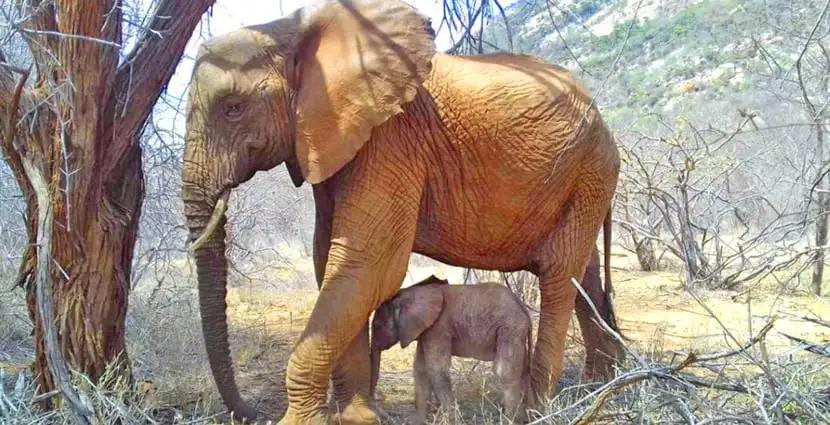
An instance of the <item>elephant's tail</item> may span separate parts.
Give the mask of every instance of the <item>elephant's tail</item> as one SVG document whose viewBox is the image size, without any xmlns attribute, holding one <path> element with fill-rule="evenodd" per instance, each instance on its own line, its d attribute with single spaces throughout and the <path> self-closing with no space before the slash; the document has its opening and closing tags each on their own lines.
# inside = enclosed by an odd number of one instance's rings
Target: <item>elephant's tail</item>
<svg viewBox="0 0 830 425">
<path fill-rule="evenodd" d="M 531 368 L 533 356 L 533 321 L 527 309 L 522 305 L 525 313 L 528 319 L 527 333 L 526 338 L 526 343 L 525 364 L 522 370 L 523 376 L 523 385 L 525 404 L 527 406 L 534 406 L 537 400 L 533 391 L 531 377 Z"/>
<path fill-rule="evenodd" d="M 604 303 L 607 307 L 607 314 L 609 316 L 604 319 L 612 329 L 621 335 L 616 319 L 612 297 L 614 291 L 612 283 L 610 263 L 611 255 L 612 225 L 612 214 L 613 206 L 609 208 L 603 223 L 603 237 L 604 257 L 603 261 L 604 273 L 604 288 L 603 293 L 604 299 Z"/>
</svg>

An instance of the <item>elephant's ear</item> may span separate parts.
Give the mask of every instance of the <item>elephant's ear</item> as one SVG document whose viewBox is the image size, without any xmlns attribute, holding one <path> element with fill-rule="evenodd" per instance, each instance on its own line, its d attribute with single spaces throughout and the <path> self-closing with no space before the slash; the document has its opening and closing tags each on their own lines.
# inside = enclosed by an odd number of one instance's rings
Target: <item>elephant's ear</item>
<svg viewBox="0 0 830 425">
<path fill-rule="evenodd" d="M 300 167 L 297 159 L 292 157 L 286 160 L 285 164 L 292 182 L 296 187 L 300 187 L 304 181 Z"/>
<path fill-rule="evenodd" d="M 439 285 L 418 288 L 396 302 L 393 312 L 401 347 L 406 348 L 411 342 L 415 340 L 428 328 L 433 325 L 438 318 L 443 308 L 444 301 L 443 292 Z"/>
<path fill-rule="evenodd" d="M 431 71 L 431 60 L 435 53 L 434 34 L 430 20 L 401 0 L 335 0 L 324 3 L 315 12 L 299 11 L 310 15 L 301 17 L 301 38 L 295 60 L 294 72 L 297 88 L 297 127 L 296 154 L 304 179 L 313 184 L 325 181 L 350 161 L 369 138 L 373 127 L 380 125 L 401 111 L 404 104 L 414 99 L 417 90 Z"/>
<path fill-rule="evenodd" d="M 412 286 L 423 285 L 438 284 L 447 285 L 449 284 L 448 280 L 439 278 L 433 274 L 423 280 L 412 285 Z"/>
</svg>

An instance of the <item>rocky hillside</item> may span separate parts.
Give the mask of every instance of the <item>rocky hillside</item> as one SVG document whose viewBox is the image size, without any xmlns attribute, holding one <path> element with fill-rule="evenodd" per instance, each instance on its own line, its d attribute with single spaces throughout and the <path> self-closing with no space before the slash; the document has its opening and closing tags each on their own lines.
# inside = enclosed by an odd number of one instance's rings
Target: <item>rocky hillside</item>
<svg viewBox="0 0 830 425">
<path fill-rule="evenodd" d="M 788 0 L 520 0 L 505 9 L 512 35 L 514 50 L 534 54 L 569 68 L 591 87 L 611 122 L 629 122 L 645 113 L 655 112 L 669 114 L 693 112 L 699 105 L 725 102 L 757 109 L 767 102 L 754 95 L 746 96 L 746 90 L 757 88 L 791 70 L 802 40 L 793 33 L 809 29 L 814 23 L 821 5 L 816 1 L 792 2 Z M 506 26 L 497 13 L 485 34 L 485 40 L 502 49 L 510 47 Z"/>
</svg>

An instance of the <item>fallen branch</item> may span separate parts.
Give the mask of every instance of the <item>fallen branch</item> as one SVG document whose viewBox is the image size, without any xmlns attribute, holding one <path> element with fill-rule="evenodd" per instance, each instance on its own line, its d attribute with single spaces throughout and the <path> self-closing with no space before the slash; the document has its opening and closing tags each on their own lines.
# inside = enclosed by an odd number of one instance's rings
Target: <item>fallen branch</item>
<svg viewBox="0 0 830 425">
<path fill-rule="evenodd" d="M 774 318 L 764 325 L 758 333 L 738 348 L 726 351 L 704 355 L 693 353 L 688 353 L 681 363 L 674 365 L 664 365 L 657 363 L 649 363 L 634 350 L 626 345 L 621 338 L 602 318 L 586 293 L 574 278 L 570 281 L 588 303 L 594 314 L 597 322 L 604 331 L 619 341 L 638 363 L 640 368 L 616 377 L 609 382 L 566 407 L 529 423 L 530 425 L 542 423 L 562 414 L 566 411 L 574 408 L 595 397 L 595 401 L 585 410 L 570 422 L 571 425 L 584 425 L 593 422 L 611 395 L 623 388 L 642 381 L 653 379 L 668 380 L 683 384 L 745 394 L 749 394 L 750 390 L 746 386 L 739 384 L 713 382 L 691 375 L 678 373 L 692 365 L 742 354 L 750 348 L 763 340 L 772 328 L 774 323 Z"/>
<path fill-rule="evenodd" d="M 644 380 L 652 378 L 664 378 L 677 372 L 683 369 L 697 361 L 695 354 L 690 354 L 685 360 L 676 366 L 660 368 L 664 370 L 645 370 L 637 371 L 621 376 L 603 387 L 594 404 L 571 422 L 571 424 L 578 425 L 585 425 L 591 422 L 604 405 L 608 397 L 619 389 Z"/>
<path fill-rule="evenodd" d="M 59 390 L 54 390 L 49 392 L 38 395 L 32 398 L 29 402 L 29 406 L 33 406 L 43 401 L 54 397 L 60 395 L 61 391 Z"/>
<path fill-rule="evenodd" d="M 814 343 L 810 341 L 800 338 L 792 336 L 782 332 L 779 333 L 792 341 L 796 342 L 803 347 L 802 349 L 811 353 L 830 358 L 830 342 L 822 344 Z"/>
<path fill-rule="evenodd" d="M 820 325 L 826 327 L 830 328 L 830 322 L 817 318 L 801 315 L 801 316 L 786 312 L 783 312 L 785 315 L 796 318 L 801 320 Z"/>
<path fill-rule="evenodd" d="M 38 217 L 36 283 L 36 297 L 42 325 L 44 330 L 44 339 L 47 362 L 51 373 L 58 387 L 75 415 L 77 423 L 84 425 L 92 425 L 92 410 L 89 400 L 81 393 L 77 393 L 71 384 L 68 368 L 60 351 L 54 326 L 53 304 L 50 272 L 50 258 L 52 226 L 52 210 L 48 192 L 47 184 L 39 168 L 28 159 L 24 159 L 23 165 L 28 178 L 37 196 L 38 206 Z"/>
<path fill-rule="evenodd" d="M 747 350 L 765 338 L 767 334 L 772 328 L 775 321 L 775 316 L 769 322 L 768 321 L 757 334 L 741 346 L 740 348 L 711 354 L 699 355 L 697 357 L 698 362 L 708 362 L 744 353 Z M 692 355 L 681 352 L 674 352 L 681 355 Z"/>
<path fill-rule="evenodd" d="M 720 383 L 708 381 L 693 375 L 683 374 L 679 374 L 673 377 L 683 383 L 691 384 L 698 387 L 709 388 L 719 390 L 729 391 L 746 394 L 749 394 L 749 389 L 745 386 L 740 384 Z M 659 378 L 665 378 L 665 376 L 656 376 Z"/>
</svg>

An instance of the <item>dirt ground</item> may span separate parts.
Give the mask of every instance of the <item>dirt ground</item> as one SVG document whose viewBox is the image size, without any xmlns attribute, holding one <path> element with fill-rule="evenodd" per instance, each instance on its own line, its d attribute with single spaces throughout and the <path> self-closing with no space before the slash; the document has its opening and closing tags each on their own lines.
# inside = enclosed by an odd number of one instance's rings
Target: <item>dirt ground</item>
<svg viewBox="0 0 830 425">
<path fill-rule="evenodd" d="M 797 319 L 805 314 L 830 319 L 830 303 L 806 293 L 786 296 L 779 295 L 775 287 L 756 287 L 754 291 L 709 291 L 700 296 L 700 302 L 679 287 L 678 273 L 666 272 L 647 273 L 634 271 L 633 255 L 614 251 L 612 275 L 616 292 L 615 300 L 619 324 L 624 335 L 631 340 L 631 346 L 645 355 L 667 358 L 674 352 L 715 351 L 738 346 L 724 331 L 725 327 L 738 342 L 743 343 L 762 327 L 772 316 L 776 316 L 776 323 L 767 340 L 772 350 L 789 348 L 793 344 L 777 331 L 819 342 L 830 341 L 830 335 L 825 328 Z M 309 316 L 317 294 L 312 290 L 300 290 L 278 294 L 264 290 L 243 288 L 231 290 L 228 297 L 233 335 L 243 328 L 263 333 L 268 336 L 256 343 L 240 337 L 233 350 L 242 390 L 256 401 L 256 405 L 271 418 L 279 418 L 286 407 L 283 389 L 285 363 L 291 348 Z M 413 411 L 413 386 L 411 368 L 415 347 L 414 343 L 404 350 L 397 346 L 383 353 L 378 391 L 384 407 L 394 419 L 402 419 Z M 492 376 L 489 363 L 466 359 L 453 358 L 453 383 L 462 411 L 474 415 L 491 411 L 497 397 L 495 390 L 488 382 Z M 573 316 L 564 381 L 573 382 L 578 379 L 581 362 L 581 350 L 574 336 L 575 315 Z M 460 272 L 448 267 L 411 267 L 408 282 L 416 281 L 431 273 L 448 278 L 452 284 L 459 282 Z M 474 423 L 480 423 L 474 418 L 469 418 Z"/>
<path fill-rule="evenodd" d="M 775 285 L 756 285 L 752 291 L 709 291 L 700 295 L 702 304 L 679 286 L 678 272 L 637 273 L 633 256 L 614 248 L 612 275 L 616 292 L 615 301 L 619 325 L 633 348 L 647 356 L 667 358 L 674 352 L 713 351 L 738 346 L 724 331 L 725 327 L 738 342 L 743 343 L 773 316 L 777 316 L 775 326 L 768 336 L 769 348 L 783 350 L 793 345 L 778 331 L 819 342 L 830 341 L 828 330 L 796 318 L 807 315 L 830 319 L 830 303 L 801 291 L 786 291 L 791 295 L 783 296 Z M 286 405 L 284 386 L 286 360 L 314 306 L 317 291 L 310 289 L 278 292 L 271 288 L 242 287 L 229 289 L 228 299 L 231 342 L 235 367 L 243 396 L 264 414 L 263 419 L 275 420 L 281 417 Z M 189 351 L 201 368 L 191 374 L 200 376 L 185 383 L 171 378 L 166 382 L 158 382 L 155 403 L 175 406 L 184 411 L 196 409 L 198 404 L 206 411 L 222 411 L 214 385 L 207 375 L 203 350 L 194 341 L 200 337 L 197 312 L 192 312 L 192 333 L 179 338 Z M 491 422 L 477 415 L 492 415 L 498 395 L 491 384 L 491 364 L 468 359 L 453 358 L 453 387 L 468 423 Z M 378 392 L 384 407 L 397 422 L 413 411 L 413 386 L 411 368 L 415 344 L 403 350 L 397 345 L 383 354 Z M 559 386 L 577 383 L 581 365 L 581 348 L 575 334 L 575 316 L 573 316 L 564 376 Z M 448 278 L 452 284 L 461 280 L 461 270 L 443 266 L 433 267 L 411 263 L 405 286 L 430 274 Z M 296 259 L 294 269 L 274 279 L 296 280 L 298 268 L 310 277 L 311 264 L 309 259 Z M 8 376 L 17 365 L 2 365 Z M 160 364 L 176 360 L 161 357 Z M 186 377 L 188 370 L 177 372 Z"/>
</svg>

